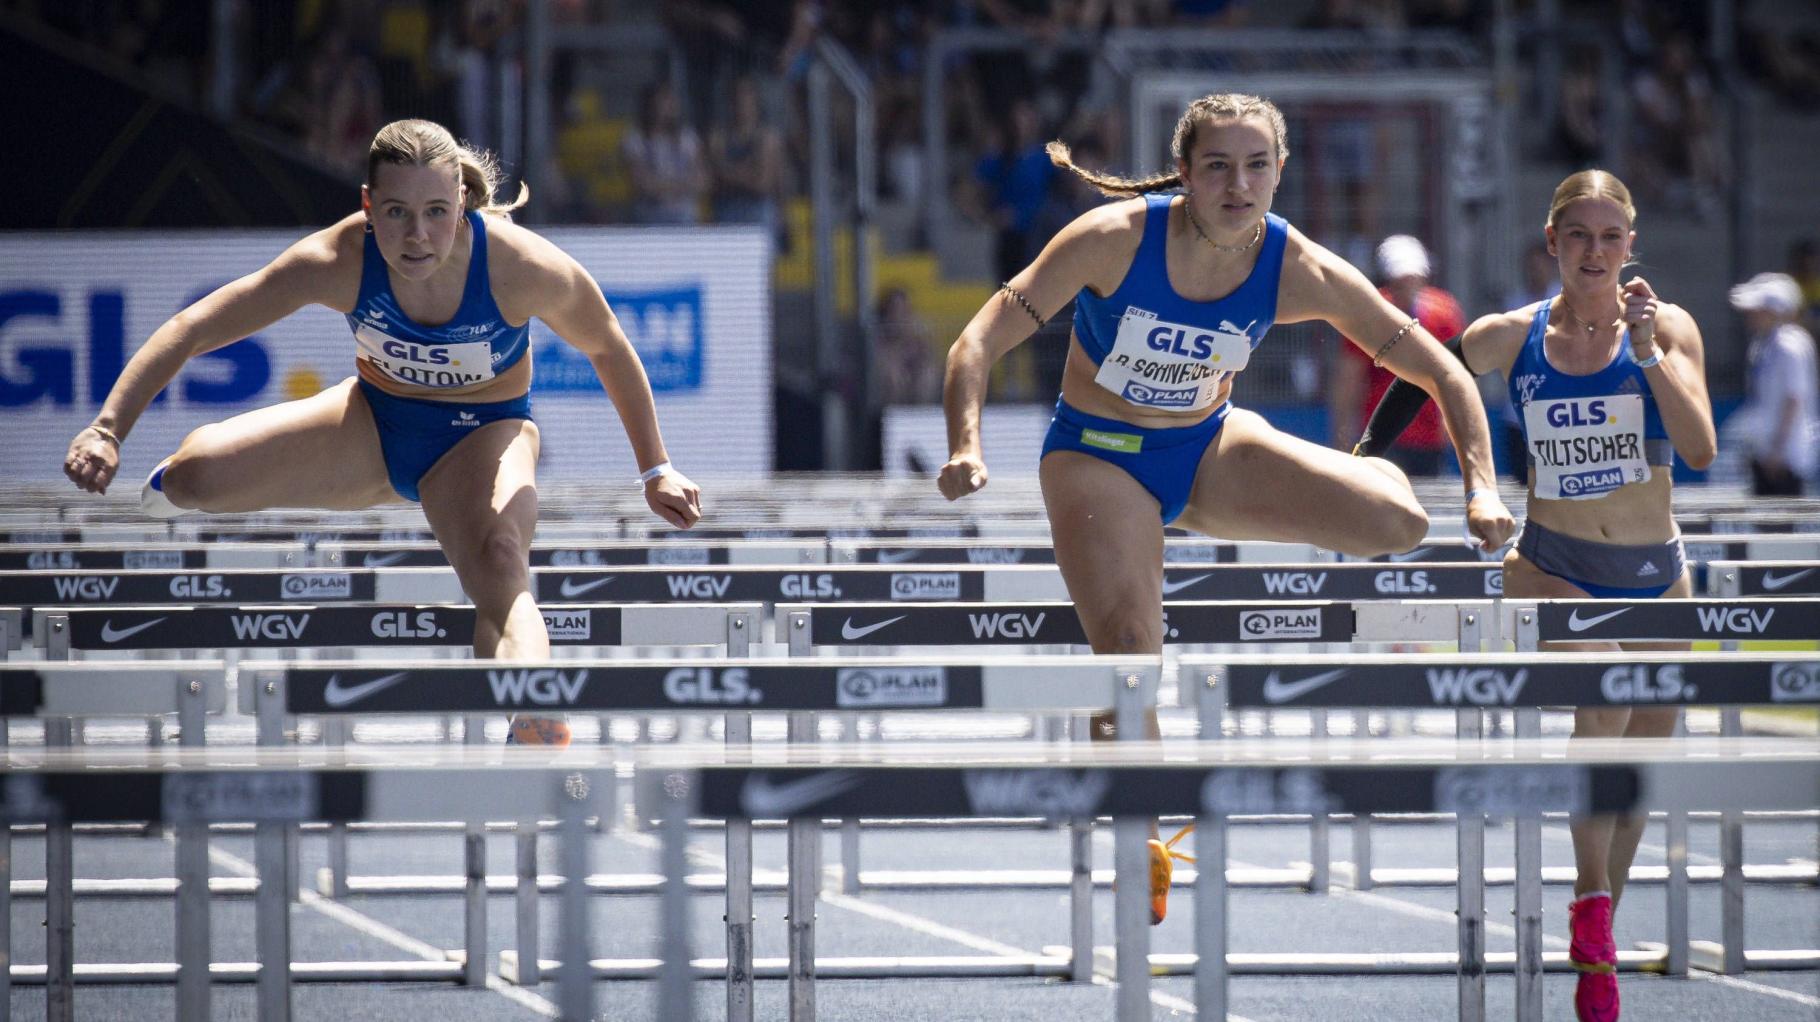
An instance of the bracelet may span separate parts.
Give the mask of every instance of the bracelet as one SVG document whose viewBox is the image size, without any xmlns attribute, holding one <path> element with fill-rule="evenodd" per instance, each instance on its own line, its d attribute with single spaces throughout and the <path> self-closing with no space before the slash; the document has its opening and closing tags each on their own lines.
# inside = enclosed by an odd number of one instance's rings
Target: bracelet
<svg viewBox="0 0 1820 1022">
<path fill-rule="evenodd" d="M 1492 498 L 1502 500 L 1497 490 L 1492 488 L 1475 488 L 1468 491 L 1466 498 L 1467 507 L 1475 500 L 1482 496 L 1487 496 Z"/>
<path fill-rule="evenodd" d="M 1631 359 L 1636 366 L 1641 369 L 1646 369 L 1656 365 L 1661 361 L 1662 355 L 1660 349 L 1654 349 L 1651 355 L 1645 359 L 1637 359 L 1634 348 L 1630 352 Z"/>
<path fill-rule="evenodd" d="M 1036 323 L 1039 328 L 1045 325 L 1046 321 L 1036 310 L 1032 304 L 1022 292 L 1014 288 L 1009 282 L 1005 282 L 1000 285 L 999 291 L 1008 295 L 1016 301 L 1030 316 Z"/>
<path fill-rule="evenodd" d="M 1416 319 L 1412 319 L 1407 322 L 1384 344 L 1380 348 L 1373 357 L 1373 367 L 1382 367 L 1382 361 L 1384 357 L 1402 338 L 1419 324 Z"/>
<path fill-rule="evenodd" d="M 109 441 L 118 449 L 122 446 L 122 442 L 119 436 L 112 431 L 106 428 L 96 424 L 91 424 L 84 428 L 96 433 L 103 438 Z"/>
<path fill-rule="evenodd" d="M 639 481 L 641 485 L 675 472 L 669 461 L 664 461 L 645 470 L 639 475 Z"/>
</svg>

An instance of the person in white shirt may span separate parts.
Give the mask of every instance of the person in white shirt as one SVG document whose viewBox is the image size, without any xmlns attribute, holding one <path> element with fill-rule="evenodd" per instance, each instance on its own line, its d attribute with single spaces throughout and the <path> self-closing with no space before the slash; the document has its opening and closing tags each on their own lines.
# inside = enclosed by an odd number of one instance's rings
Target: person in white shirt
<svg viewBox="0 0 1820 1022">
<path fill-rule="evenodd" d="M 1820 454 L 1820 374 L 1817 370 L 1815 339 L 1798 322 L 1804 304 L 1799 286 L 1789 274 L 1766 272 L 1730 289 L 1730 304 L 1744 316 L 1750 338 L 1745 403 L 1738 413 L 1747 427 L 1741 434 L 1748 439 L 1753 492 L 1757 495 L 1801 495 L 1806 481 L 1814 477 Z"/>
</svg>

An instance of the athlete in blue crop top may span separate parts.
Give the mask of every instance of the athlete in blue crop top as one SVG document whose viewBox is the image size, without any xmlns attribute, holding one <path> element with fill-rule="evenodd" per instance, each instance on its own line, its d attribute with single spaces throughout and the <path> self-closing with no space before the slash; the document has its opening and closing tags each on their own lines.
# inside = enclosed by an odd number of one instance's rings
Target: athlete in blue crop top
<svg viewBox="0 0 1820 1022">
<path fill-rule="evenodd" d="M 940 473 L 939 488 L 952 500 L 986 484 L 978 423 L 991 365 L 1072 300 L 1077 306 L 1060 398 L 1039 469 L 1058 563 L 1095 652 L 1155 653 L 1162 647 L 1163 525 L 1171 523 L 1217 536 L 1309 542 L 1359 556 L 1406 550 L 1423 540 L 1428 520 L 1401 471 L 1383 459 L 1356 459 L 1276 431 L 1254 413 L 1231 408 L 1232 381 L 1272 323 L 1326 319 L 1397 372 L 1438 392 L 1470 487 L 1481 491 L 1468 508 L 1474 532 L 1489 544 L 1501 544 L 1515 525 L 1495 493 L 1487 422 L 1470 378 L 1420 326 L 1394 308 L 1358 271 L 1269 212 L 1287 152 L 1285 124 L 1277 107 L 1258 97 L 1226 94 L 1197 99 L 1180 118 L 1173 145 L 1174 173 L 1138 181 L 1086 174 L 1055 144 L 1051 156 L 1110 194 L 1132 197 L 1090 210 L 1058 234 L 1030 266 L 1006 283 L 966 327 L 949 354 L 945 393 L 951 457 Z M 1159 839 L 1151 847 L 1153 920 L 1165 913 L 1172 849 Z"/>
<path fill-rule="evenodd" d="M 1645 280 L 1618 281 L 1630 257 L 1635 215 L 1628 190 L 1615 176 L 1594 169 L 1566 177 L 1555 192 L 1544 231 L 1550 252 L 1557 260 L 1563 287 L 1558 298 L 1477 320 L 1464 334 L 1459 355 L 1474 371 L 1503 371 L 1526 436 L 1529 493 L 1527 519 L 1520 541 L 1504 562 L 1503 594 L 1523 598 L 1646 598 L 1687 595 L 1692 591 L 1671 506 L 1671 471 L 1674 453 L 1698 470 L 1712 463 L 1717 443 L 1703 373 L 1703 345 L 1698 327 L 1684 309 L 1659 301 Z M 1570 956 L 1580 973 L 1575 1006 L 1582 1021 L 1613 1022 L 1620 1012 L 1611 921 L 1643 828 L 1642 818 L 1583 818 L 1572 823 L 1578 872 L 1570 919 Z M 1595 706 L 1576 710 L 1575 737 L 1672 735 L 1680 712 L 1671 706 Z M 1388 444 L 1413 415 L 1412 405 L 1393 384 L 1374 413 L 1368 433 L 1373 442 Z M 1559 644 L 1562 649 L 1613 650 L 1612 643 Z M 1660 650 L 1684 646 L 1624 643 L 1625 649 Z"/>
<path fill-rule="evenodd" d="M 652 510 L 681 529 L 700 517 L 697 487 L 668 465 L 647 376 L 593 279 L 576 261 L 504 215 L 521 203 L 494 204 L 497 172 L 490 158 L 461 147 L 444 128 L 427 121 L 399 121 L 380 129 L 370 152 L 361 212 L 294 244 L 269 265 L 212 293 L 168 321 L 132 356 L 95 420 L 71 442 L 65 471 L 80 488 L 103 493 L 119 467 L 119 446 L 141 413 L 190 358 L 249 335 L 309 303 L 343 311 L 355 333 L 357 375 L 317 394 L 198 428 L 148 478 L 141 503 L 149 513 L 241 512 L 280 507 L 352 509 L 404 499 L 417 500 L 477 613 L 475 655 L 538 660 L 549 658 L 549 639 L 530 587 L 528 551 L 538 516 L 534 473 L 540 435 L 530 417 L 527 324 L 533 314 L 589 356 L 624 423 Z M 519 717 L 511 733 L 521 741 L 567 742 L 561 722 Z"/>
</svg>

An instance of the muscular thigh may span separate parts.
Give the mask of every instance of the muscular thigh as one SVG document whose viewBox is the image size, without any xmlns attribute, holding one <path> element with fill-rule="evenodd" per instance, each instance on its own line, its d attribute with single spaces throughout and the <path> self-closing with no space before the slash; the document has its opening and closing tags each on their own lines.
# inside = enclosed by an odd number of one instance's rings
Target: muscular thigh
<svg viewBox="0 0 1820 1022">
<path fill-rule="evenodd" d="M 420 499 L 428 522 L 457 571 L 497 551 L 488 551 L 488 544 L 502 540 L 528 548 L 537 522 L 536 462 L 541 440 L 537 426 L 529 420 L 510 419 L 491 422 L 469 435 L 435 463 L 419 482 Z"/>
<path fill-rule="evenodd" d="M 1161 600 L 1163 533 L 1157 500 L 1123 469 L 1080 452 L 1056 451 L 1041 462 L 1040 477 L 1058 564 L 1087 635 L 1096 652 L 1159 652 L 1162 628 Z"/>
<path fill-rule="evenodd" d="M 210 511 L 246 511 L 280 507 L 354 509 L 400 500 L 388 481 L 384 460 L 371 414 L 352 377 L 313 396 L 248 412 L 194 431 L 178 450 L 184 474 L 192 479 L 194 488 L 210 495 Z"/>
<path fill-rule="evenodd" d="M 1201 461 L 1188 506 L 1175 524 L 1221 538 L 1304 542 L 1343 552 L 1377 552 L 1383 541 L 1375 534 L 1378 523 L 1394 518 L 1400 524 L 1415 506 L 1410 487 L 1368 461 L 1275 430 L 1259 414 L 1235 408 Z"/>
</svg>

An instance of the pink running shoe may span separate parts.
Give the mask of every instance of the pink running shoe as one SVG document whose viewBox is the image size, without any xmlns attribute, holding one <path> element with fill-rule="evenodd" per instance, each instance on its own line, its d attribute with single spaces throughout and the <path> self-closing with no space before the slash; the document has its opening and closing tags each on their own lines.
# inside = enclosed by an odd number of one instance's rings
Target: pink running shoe
<svg viewBox="0 0 1820 1022">
<path fill-rule="evenodd" d="M 1580 1022 L 1617 1022 L 1620 1016 L 1620 999 L 1616 972 L 1617 954 L 1612 932 L 1612 903 L 1609 895 L 1599 894 L 1579 899 L 1569 904 L 1570 942 L 1569 957 L 1579 974 L 1575 995 L 1575 1011 Z"/>
</svg>

